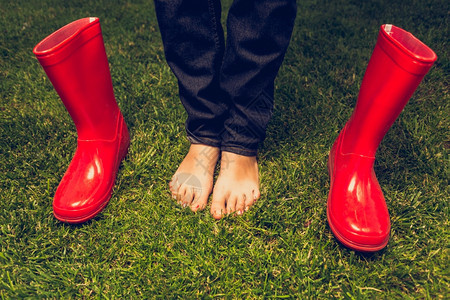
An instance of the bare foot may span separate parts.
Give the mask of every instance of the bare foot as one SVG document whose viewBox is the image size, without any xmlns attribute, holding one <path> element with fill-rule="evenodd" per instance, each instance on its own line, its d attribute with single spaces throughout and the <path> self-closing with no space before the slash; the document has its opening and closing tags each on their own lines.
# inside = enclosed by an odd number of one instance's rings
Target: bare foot
<svg viewBox="0 0 450 300">
<path fill-rule="evenodd" d="M 220 152 L 219 148 L 209 146 L 201 144 L 192 144 L 188 153 L 173 176 L 169 186 L 173 198 L 177 200 L 178 203 L 184 207 L 190 207 L 193 212 L 206 208 L 208 198 L 211 193 L 213 185 L 213 176 L 216 163 L 217 163 Z"/>
<path fill-rule="evenodd" d="M 221 166 L 218 178 L 214 187 L 212 204 L 211 205 L 211 214 L 216 219 L 220 219 L 226 214 L 235 213 L 239 215 L 248 210 L 260 196 L 259 185 L 259 178 L 257 161 L 255 156 L 245 156 L 223 151 L 221 161 Z"/>
</svg>

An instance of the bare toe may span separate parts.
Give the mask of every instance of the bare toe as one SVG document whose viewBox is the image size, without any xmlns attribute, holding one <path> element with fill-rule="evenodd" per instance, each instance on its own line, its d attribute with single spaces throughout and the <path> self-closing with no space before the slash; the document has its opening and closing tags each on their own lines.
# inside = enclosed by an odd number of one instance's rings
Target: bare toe
<svg viewBox="0 0 450 300">
<path fill-rule="evenodd" d="M 253 204 L 254 204 L 254 200 L 253 193 L 246 193 L 245 195 L 244 210 L 247 211 L 248 211 Z"/>
<path fill-rule="evenodd" d="M 237 209 L 238 197 L 234 195 L 230 195 L 226 201 L 226 208 L 227 214 L 230 214 L 236 212 Z"/>
<path fill-rule="evenodd" d="M 182 186 L 178 189 L 178 193 L 176 195 L 177 201 L 180 205 L 184 206 L 185 198 L 187 193 L 187 189 L 186 185 L 180 185 Z"/>
<path fill-rule="evenodd" d="M 197 188 L 198 187 L 191 186 L 187 186 L 186 189 L 186 193 L 184 197 L 183 203 L 183 207 L 187 207 L 191 205 L 193 201 L 195 196 L 195 192 Z"/>
<path fill-rule="evenodd" d="M 208 195 L 205 193 L 200 189 L 195 189 L 194 193 L 194 197 L 190 207 L 193 212 L 204 209 L 206 206 L 208 198 Z"/>
<path fill-rule="evenodd" d="M 210 209 L 212 216 L 216 219 L 221 219 L 224 215 L 226 213 L 226 209 L 225 205 L 226 199 L 225 194 L 217 194 L 215 191 L 213 194 L 213 199 L 211 205 L 211 209 Z"/>
<path fill-rule="evenodd" d="M 238 215 L 242 215 L 244 211 L 245 205 L 246 195 L 244 194 L 242 194 L 237 197 L 236 210 L 236 214 Z"/>
</svg>

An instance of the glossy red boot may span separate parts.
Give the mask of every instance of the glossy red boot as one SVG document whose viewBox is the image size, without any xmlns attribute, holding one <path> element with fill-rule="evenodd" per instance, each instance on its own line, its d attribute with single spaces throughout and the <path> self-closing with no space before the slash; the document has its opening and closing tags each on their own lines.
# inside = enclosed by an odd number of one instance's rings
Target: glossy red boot
<svg viewBox="0 0 450 300">
<path fill-rule="evenodd" d="M 331 182 L 327 208 L 327 215 L 330 228 L 338 240 L 344 245 L 355 250 L 367 252 L 378 251 L 387 245 L 390 234 L 390 219 L 386 203 L 373 168 L 375 154 L 379 144 L 410 98 L 423 78 L 437 58 L 434 52 L 410 33 L 392 25 L 382 25 L 377 42 L 364 76 L 358 97 L 356 107 L 351 117 L 337 138 L 330 152 L 328 166 Z"/>
<path fill-rule="evenodd" d="M 77 149 L 71 162 L 55 193 L 53 207 L 55 217 L 63 222 L 72 223 L 82 223 L 94 217 L 106 206 L 109 200 L 121 160 L 125 157 L 129 144 L 129 134 L 123 117 L 115 100 L 109 68 L 98 18 L 85 18 L 73 22 L 56 31 L 37 44 L 33 51 L 63 102 L 75 124 L 78 136 Z"/>
</svg>

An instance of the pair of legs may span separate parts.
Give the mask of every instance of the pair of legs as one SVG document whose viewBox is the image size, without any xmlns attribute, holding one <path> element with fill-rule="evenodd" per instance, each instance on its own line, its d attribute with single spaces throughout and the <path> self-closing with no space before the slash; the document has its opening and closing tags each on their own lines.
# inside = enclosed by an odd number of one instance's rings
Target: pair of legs
<svg viewBox="0 0 450 300">
<path fill-rule="evenodd" d="M 186 130 L 191 146 L 188 153 L 173 177 L 170 186 L 173 197 L 184 206 L 188 206 L 195 211 L 206 207 L 209 196 L 213 191 L 211 210 L 213 217 L 220 218 L 226 213 L 234 213 L 241 214 L 250 207 L 259 196 L 259 182 L 256 156 L 258 144 L 264 140 L 266 128 L 271 116 L 273 107 L 274 81 L 283 60 L 291 35 L 296 14 L 296 0 L 235 0 L 229 10 L 227 21 L 227 38 L 225 43 L 224 33 L 221 23 L 221 0 L 155 0 L 155 6 L 167 62 L 178 80 L 180 98 L 187 112 Z M 213 172 L 221 155 L 221 166 L 219 176 L 213 190 Z"/>
</svg>

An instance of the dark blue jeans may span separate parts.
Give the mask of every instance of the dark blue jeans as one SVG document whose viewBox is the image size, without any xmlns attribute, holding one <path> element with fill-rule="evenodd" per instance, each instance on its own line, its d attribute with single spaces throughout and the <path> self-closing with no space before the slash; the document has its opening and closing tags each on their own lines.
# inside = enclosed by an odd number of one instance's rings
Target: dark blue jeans
<svg viewBox="0 0 450 300">
<path fill-rule="evenodd" d="M 235 0 L 228 13 L 227 24 L 227 39 L 225 44 L 224 33 L 221 23 L 221 0 L 155 0 L 155 7 L 167 62 L 178 80 L 180 99 L 187 112 L 186 128 L 187 136 L 191 143 L 208 145 L 218 147 L 222 150 L 248 156 L 256 155 L 258 144 L 264 140 L 267 126 L 273 111 L 274 81 L 282 62 L 292 34 L 296 13 L 296 0 Z"/>
</svg>

